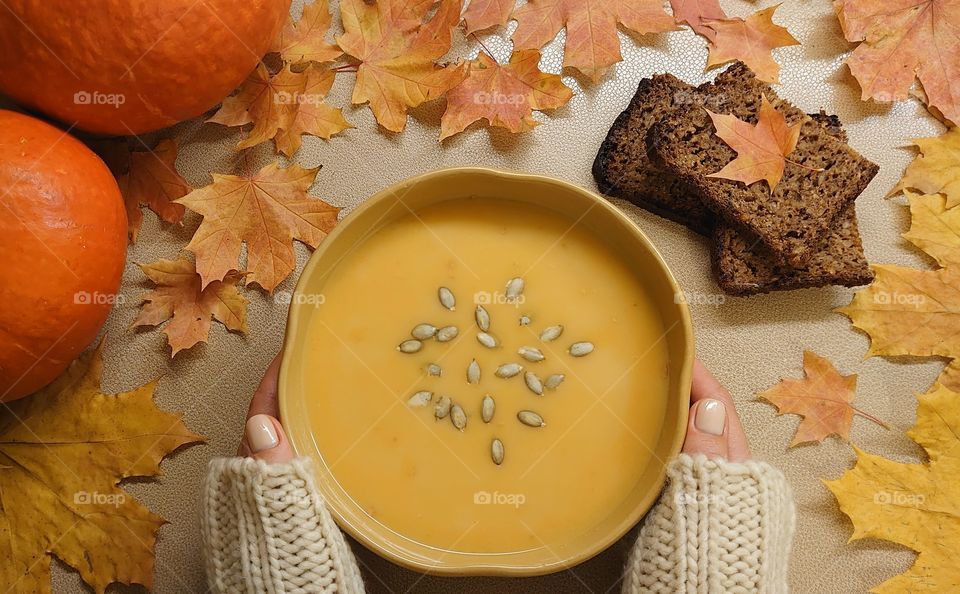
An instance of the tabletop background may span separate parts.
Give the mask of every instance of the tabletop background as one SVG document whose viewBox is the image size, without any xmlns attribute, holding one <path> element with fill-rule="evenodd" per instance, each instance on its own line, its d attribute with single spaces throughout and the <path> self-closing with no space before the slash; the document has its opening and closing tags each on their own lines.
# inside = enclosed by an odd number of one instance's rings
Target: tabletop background
<svg viewBox="0 0 960 594">
<path fill-rule="evenodd" d="M 799 515 L 789 579 L 795 592 L 862 592 L 909 567 L 915 554 L 880 540 L 847 543 L 852 527 L 820 479 L 838 477 L 855 461 L 851 446 L 837 439 L 786 450 L 798 421 L 796 416 L 777 417 L 774 407 L 756 401 L 754 394 L 787 376 L 801 376 L 802 350 L 810 348 L 834 361 L 842 373 L 860 373 L 858 406 L 890 422 L 890 432 L 857 417 L 851 433 L 852 441 L 868 451 L 902 461 L 921 461 L 922 452 L 904 433 L 915 421 L 915 393 L 926 391 L 943 365 L 935 360 L 863 360 L 868 340 L 832 309 L 849 301 L 851 290 L 830 287 L 691 306 L 699 355 L 734 394 L 755 455 L 783 469 L 794 489 Z M 162 376 L 155 398 L 160 408 L 183 412 L 188 427 L 207 436 L 209 442 L 180 451 L 162 464 L 163 475 L 156 480 L 127 482 L 125 489 L 170 522 L 161 529 L 157 546 L 156 592 L 206 592 L 198 525 L 199 487 L 209 459 L 235 453 L 249 396 L 282 341 L 287 306 L 253 288 L 248 291 L 251 332 L 246 336 L 229 333 L 215 323 L 209 342 L 170 359 L 165 337 L 161 332 L 128 330 L 148 285 L 135 263 L 176 257 L 200 222 L 189 211 L 182 227 L 163 226 L 148 212 L 138 243 L 131 247 L 122 290 L 124 301 L 114 309 L 106 328 L 104 389 L 109 393 L 127 390 Z M 666 70 L 693 84 L 707 80 L 705 41 L 687 29 L 663 35 L 631 36 L 621 32 L 623 59 L 598 85 L 577 77 L 563 77 L 577 95 L 530 134 L 516 135 L 474 127 L 439 146 L 437 140 L 443 100 L 412 110 L 406 131 L 398 135 L 381 132 L 367 107 L 348 106 L 354 75 L 340 74 L 330 98 L 356 127 L 328 142 L 307 136 L 295 161 L 307 167 L 323 164 L 311 193 L 345 209 L 343 215 L 377 191 L 404 178 L 445 166 L 476 165 L 554 176 L 595 191 L 590 165 L 609 126 L 628 102 L 640 79 Z M 775 16 L 803 44 L 774 52 L 783 69 L 778 93 L 809 113 L 823 108 L 842 117 L 852 146 L 882 167 L 857 204 L 867 257 L 873 262 L 925 267 L 930 265 L 900 238 L 909 223 L 908 210 L 896 201 L 884 198 L 914 154 L 906 146 L 913 137 L 938 135 L 943 128 L 913 99 L 890 106 L 860 102 L 860 89 L 842 62 L 851 45 L 844 41 L 829 0 L 787 0 Z M 627 545 L 626 539 L 594 559 L 562 574 L 530 579 L 446 579 L 421 576 L 392 566 L 355 544 L 369 592 L 616 592 Z M 709 246 L 703 238 L 627 203 L 615 201 L 653 240 L 686 291 L 704 295 L 719 294 L 710 270 Z M 202 117 L 159 133 L 179 140 L 178 170 L 195 188 L 211 183 L 210 172 L 237 173 L 234 148 L 241 132 L 202 122 Z M 88 592 L 76 574 L 56 562 L 53 588 L 58 592 Z M 543 69 L 559 73 L 562 56 L 562 35 L 545 49 Z M 722 1 L 730 16 L 744 16 L 773 2 Z M 503 61 L 510 51 L 503 31 L 483 37 L 487 46 Z M 271 143 L 250 150 L 251 166 L 259 167 L 274 159 Z M 297 243 L 298 269 L 276 291 L 291 291 L 310 251 Z M 454 56 L 469 56 L 477 49 L 458 33 Z"/>
</svg>

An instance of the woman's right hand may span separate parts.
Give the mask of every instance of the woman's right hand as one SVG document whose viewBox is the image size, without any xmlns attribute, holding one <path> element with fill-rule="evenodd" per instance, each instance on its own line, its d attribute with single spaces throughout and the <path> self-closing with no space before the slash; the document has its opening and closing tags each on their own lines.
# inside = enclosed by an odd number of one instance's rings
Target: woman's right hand
<svg viewBox="0 0 960 594">
<path fill-rule="evenodd" d="M 731 395 L 698 359 L 694 364 L 691 392 L 691 406 L 683 452 L 689 454 L 703 454 L 708 458 L 722 458 L 732 462 L 743 462 L 750 458 L 749 446 Z"/>
</svg>

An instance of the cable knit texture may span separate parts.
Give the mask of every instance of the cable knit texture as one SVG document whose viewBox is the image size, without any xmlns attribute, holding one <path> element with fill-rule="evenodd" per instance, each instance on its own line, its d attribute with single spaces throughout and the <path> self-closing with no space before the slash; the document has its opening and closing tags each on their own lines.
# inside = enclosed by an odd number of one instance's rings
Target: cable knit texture
<svg viewBox="0 0 960 594">
<path fill-rule="evenodd" d="M 224 458 L 211 461 L 203 492 L 202 525 L 208 580 L 211 590 L 218 593 L 278 594 L 321 593 L 353 594 L 363 592 L 363 583 L 355 560 L 343 536 L 323 503 L 315 484 L 310 460 L 302 457 L 285 464 L 271 464 L 248 458 Z"/>
<path fill-rule="evenodd" d="M 655 592 L 712 594 L 720 592 L 734 594 L 779 594 L 787 592 L 787 570 L 795 522 L 795 513 L 791 490 L 783 475 L 769 464 L 755 461 L 735 463 L 682 454 L 667 469 L 668 483 L 659 502 L 646 517 L 626 565 L 623 592 L 629 594 Z"/>
</svg>

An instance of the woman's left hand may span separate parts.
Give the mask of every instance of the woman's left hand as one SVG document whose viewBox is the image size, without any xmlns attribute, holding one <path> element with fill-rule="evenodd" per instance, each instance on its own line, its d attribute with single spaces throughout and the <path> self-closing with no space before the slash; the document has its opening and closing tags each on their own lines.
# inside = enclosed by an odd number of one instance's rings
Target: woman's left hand
<svg viewBox="0 0 960 594">
<path fill-rule="evenodd" d="M 277 355 L 268 368 L 251 400 L 248 411 L 244 437 L 239 448 L 238 455 L 258 459 L 270 463 L 281 463 L 290 461 L 295 457 L 279 419 L 279 407 L 277 390 L 281 357 Z"/>
</svg>

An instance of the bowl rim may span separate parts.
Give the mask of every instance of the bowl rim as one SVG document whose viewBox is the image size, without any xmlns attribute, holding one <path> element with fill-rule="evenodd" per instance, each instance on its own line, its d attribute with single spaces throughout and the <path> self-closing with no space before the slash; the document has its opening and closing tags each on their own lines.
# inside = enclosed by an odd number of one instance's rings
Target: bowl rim
<svg viewBox="0 0 960 594">
<path fill-rule="evenodd" d="M 294 295 L 301 293 L 305 283 L 319 263 L 326 246 L 331 245 L 346 228 L 347 219 L 353 219 L 399 193 L 433 179 L 468 174 L 476 174 L 558 187 L 583 195 L 627 228 L 649 253 L 675 295 L 681 294 L 681 287 L 659 251 L 635 221 L 599 194 L 567 181 L 544 175 L 471 166 L 441 168 L 406 178 L 380 190 L 364 200 L 336 225 L 313 252 L 297 280 Z M 481 576 L 504 577 L 530 577 L 549 574 L 571 568 L 594 557 L 614 544 L 641 520 L 660 496 L 662 490 L 650 490 L 604 539 L 599 539 L 591 546 L 557 558 L 555 562 L 528 566 L 475 563 L 459 566 L 430 564 L 396 554 L 393 548 L 385 546 L 349 521 L 335 506 L 325 505 L 338 526 L 368 549 L 390 562 L 410 570 L 426 574 L 457 577 Z M 667 461 L 680 454 L 688 423 L 689 405 L 689 389 L 692 380 L 695 346 L 690 310 L 685 301 L 675 300 L 685 351 L 679 370 L 679 384 L 688 396 L 678 399 L 679 410 Z M 282 421 L 289 409 L 287 385 L 291 358 L 295 349 L 293 336 L 299 325 L 301 309 L 293 299 L 288 311 L 283 343 L 280 351 L 281 361 L 278 385 L 278 403 Z M 296 456 L 309 455 L 288 432 L 288 439 Z M 666 464 L 658 471 L 658 482 L 662 487 L 666 478 Z"/>
</svg>

